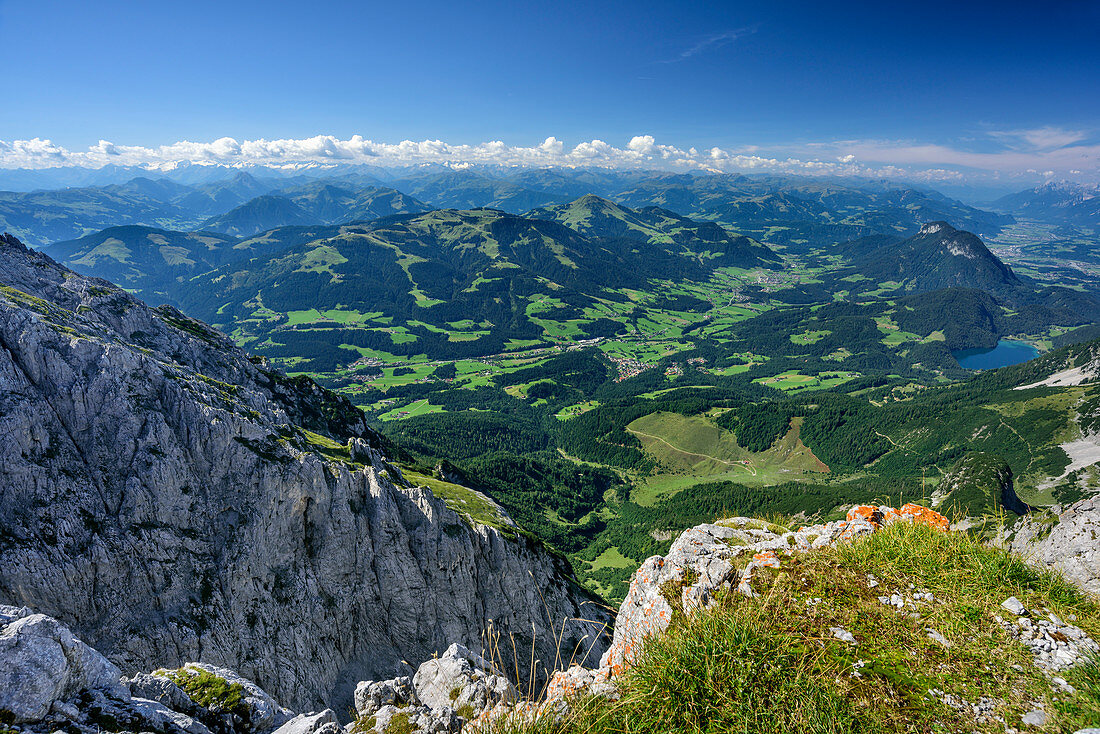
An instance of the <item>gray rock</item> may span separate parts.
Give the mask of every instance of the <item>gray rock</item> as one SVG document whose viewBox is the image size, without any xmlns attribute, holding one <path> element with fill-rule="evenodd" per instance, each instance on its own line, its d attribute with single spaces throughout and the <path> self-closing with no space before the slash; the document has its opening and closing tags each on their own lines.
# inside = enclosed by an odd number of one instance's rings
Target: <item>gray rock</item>
<svg viewBox="0 0 1100 734">
<path fill-rule="evenodd" d="M 357 685 L 354 696 L 354 703 L 356 711 L 359 717 L 367 717 L 372 716 L 384 706 L 393 706 L 397 707 L 420 704 L 410 677 L 404 676 L 384 681 L 362 681 Z"/>
<path fill-rule="evenodd" d="M 187 734 L 211 734 L 208 728 L 201 722 L 183 713 L 173 710 L 158 701 L 135 697 L 129 701 L 128 707 L 130 711 L 141 716 L 147 722 L 152 723 L 161 722 L 162 726 L 175 727 Z"/>
<path fill-rule="evenodd" d="M 789 532 L 753 518 L 732 518 L 717 524 L 703 524 L 686 531 L 676 539 L 665 557 L 656 556 L 646 560 L 632 578 L 629 590 L 616 618 L 612 643 L 599 664 L 617 675 L 634 662 L 646 638 L 666 630 L 675 614 L 686 613 L 712 605 L 719 591 L 733 589 L 747 595 L 754 595 L 752 583 L 754 573 L 761 569 L 779 567 L 781 555 L 797 550 L 818 548 L 873 532 L 877 526 L 863 517 L 854 516 L 844 521 L 820 524 Z M 889 508 L 877 508 L 880 515 L 898 514 Z"/>
<path fill-rule="evenodd" d="M 357 681 L 390 678 L 454 642 L 475 646 L 489 624 L 527 650 L 533 638 L 538 659 L 553 662 L 563 622 L 562 649 L 592 646 L 590 665 L 605 651 L 596 625 L 577 620 L 611 618 L 579 591 L 566 565 L 512 531 L 508 516 L 485 500 L 497 520 L 494 526 L 474 523 L 423 488 L 407 487 L 354 405 L 304 380 L 290 380 L 253 362 L 226 337 L 170 308 L 151 309 L 106 281 L 82 277 L 5 238 L 0 249 L 0 385 L 0 513 L 9 542 L 0 546 L 0 600 L 55 615 L 125 671 L 148 670 L 198 659 L 240 672 L 295 709 L 348 708 Z M 299 427 L 331 437 L 348 448 L 344 461 L 320 455 Z"/>
<path fill-rule="evenodd" d="M 186 693 L 173 682 L 162 675 L 154 675 L 147 673 L 138 673 L 128 680 L 124 679 L 124 683 L 128 686 L 131 696 L 156 701 L 173 710 L 186 713 L 195 713 L 199 708 Z"/>
<path fill-rule="evenodd" d="M 1093 594 L 1100 594 L 1100 543 L 1096 542 L 1100 535 L 1100 493 L 1079 501 L 1059 512 L 1055 525 L 1049 525 L 1049 519 L 1030 515 L 1016 522 L 1008 548 L 1035 563 L 1058 570 L 1069 579 Z"/>
<path fill-rule="evenodd" d="M 951 647 L 952 644 L 944 635 L 933 628 L 929 627 L 925 629 L 927 637 L 947 648 Z"/>
<path fill-rule="evenodd" d="M 1022 615 L 1026 613 L 1026 609 L 1024 606 L 1016 597 L 1012 596 L 1002 602 L 1001 607 L 1014 614 L 1018 615 Z"/>
<path fill-rule="evenodd" d="M 635 573 L 616 619 L 612 646 L 601 661 L 601 666 L 617 671 L 633 663 L 645 639 L 661 632 L 671 623 L 674 613 L 682 613 L 684 609 L 712 604 L 716 590 L 735 587 L 738 580 L 738 558 L 747 554 L 744 537 L 759 539 L 753 530 L 712 525 L 700 525 L 685 532 L 675 541 L 665 557 L 657 556 L 647 559 Z"/>
<path fill-rule="evenodd" d="M 327 709 L 318 713 L 308 713 L 300 714 L 287 721 L 274 731 L 274 734 L 315 734 L 332 731 L 334 726 L 337 731 L 340 725 L 335 714 L 331 709 Z"/>
<path fill-rule="evenodd" d="M 830 631 L 834 638 L 847 643 L 856 643 L 856 639 L 852 633 L 842 628 L 836 627 L 831 627 Z"/>
<path fill-rule="evenodd" d="M 178 670 L 178 674 L 187 675 L 191 671 L 204 671 L 220 678 L 231 684 L 239 685 L 245 692 L 242 703 L 248 707 L 247 730 L 254 732 L 266 732 L 281 726 L 294 716 L 293 712 L 282 707 L 268 693 L 255 683 L 231 670 L 203 663 L 187 663 Z"/>
<path fill-rule="evenodd" d="M 385 706 L 374 715 L 375 723 L 373 730 L 380 733 L 391 731 L 410 731 L 422 734 L 456 734 L 461 731 L 464 721 L 449 708 L 433 710 L 425 706 L 415 706 L 405 707 Z"/>
<path fill-rule="evenodd" d="M 494 671 L 489 663 L 480 656 L 457 644 L 452 644 L 441 658 L 429 660 L 421 664 L 413 678 L 416 695 L 422 703 L 434 711 L 440 711 L 449 708 L 468 719 L 476 718 L 498 704 L 515 702 L 516 698 L 515 688 L 508 679 Z"/>
<path fill-rule="evenodd" d="M 29 614 L 6 624 L 0 632 L 0 709 L 7 709 L 14 714 L 16 722 L 40 720 L 48 714 L 54 703 L 87 689 L 100 689 L 119 695 L 128 695 L 127 691 L 121 686 L 119 670 L 96 651 L 73 636 L 70 630 L 56 620 L 43 614 Z"/>
<path fill-rule="evenodd" d="M 1034 709 L 1025 714 L 1022 718 L 1022 723 L 1025 725 L 1035 727 L 1044 727 L 1047 721 L 1047 715 L 1042 709 Z"/>
</svg>

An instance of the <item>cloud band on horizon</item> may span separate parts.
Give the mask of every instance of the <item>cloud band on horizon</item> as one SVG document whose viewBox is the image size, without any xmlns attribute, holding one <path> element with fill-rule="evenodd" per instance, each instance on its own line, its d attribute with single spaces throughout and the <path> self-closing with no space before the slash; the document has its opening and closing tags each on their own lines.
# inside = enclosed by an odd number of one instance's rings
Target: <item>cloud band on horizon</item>
<svg viewBox="0 0 1100 734">
<path fill-rule="evenodd" d="M 326 134 L 302 139 L 236 140 L 227 136 L 210 142 L 183 141 L 155 147 L 121 145 L 103 140 L 83 151 L 70 150 L 47 139 L 0 141 L 0 169 L 40 169 L 64 167 L 98 168 L 111 165 L 166 171 L 183 164 L 218 165 L 236 167 L 262 166 L 290 169 L 347 164 L 368 164 L 385 167 L 422 164 L 532 166 L 588 166 L 626 169 L 653 168 L 677 171 L 764 172 L 899 178 L 935 182 L 1062 176 L 1082 180 L 1100 181 L 1100 143 L 1090 142 L 1086 133 L 1047 127 L 1034 130 L 986 133 L 986 139 L 997 144 L 996 151 L 973 152 L 939 144 L 899 141 L 848 141 L 773 147 L 770 155 L 759 154 L 758 149 L 686 148 L 657 143 L 653 135 L 636 135 L 622 148 L 597 139 L 568 146 L 553 136 L 534 146 L 517 146 L 494 141 L 471 145 L 431 140 L 394 143 L 377 142 L 355 135 L 345 140 Z"/>
</svg>

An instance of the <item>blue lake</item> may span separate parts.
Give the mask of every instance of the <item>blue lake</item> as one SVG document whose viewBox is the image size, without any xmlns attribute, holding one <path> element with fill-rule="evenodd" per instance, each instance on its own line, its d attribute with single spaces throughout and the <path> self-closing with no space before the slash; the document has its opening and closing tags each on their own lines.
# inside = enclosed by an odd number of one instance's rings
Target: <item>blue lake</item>
<svg viewBox="0 0 1100 734">
<path fill-rule="evenodd" d="M 974 349 L 953 351 L 952 354 L 963 368 L 985 370 L 1012 365 L 1027 361 L 1039 356 L 1039 351 L 1031 345 L 1020 341 L 1001 339 L 993 349 Z"/>
</svg>

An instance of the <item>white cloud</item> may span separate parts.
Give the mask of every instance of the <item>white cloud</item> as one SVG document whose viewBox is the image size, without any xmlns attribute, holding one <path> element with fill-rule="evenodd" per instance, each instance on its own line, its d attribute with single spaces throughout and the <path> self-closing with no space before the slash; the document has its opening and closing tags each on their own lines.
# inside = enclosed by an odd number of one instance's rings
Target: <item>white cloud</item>
<svg viewBox="0 0 1100 734">
<path fill-rule="evenodd" d="M 744 146 L 738 149 L 681 147 L 660 143 L 651 135 L 634 135 L 622 148 L 597 138 L 570 146 L 552 136 L 533 146 L 516 146 L 497 140 L 476 144 L 451 144 L 441 140 L 378 142 L 356 135 L 346 140 L 324 134 L 302 139 L 241 140 L 225 137 L 207 142 L 182 141 L 154 147 L 124 145 L 102 140 L 84 150 L 71 150 L 45 139 L 0 141 L 0 168 L 101 167 L 108 164 L 138 167 L 153 171 L 171 169 L 182 164 L 271 167 L 288 169 L 361 163 L 383 166 L 438 164 L 453 166 L 492 164 L 511 166 L 593 166 L 628 169 L 647 168 L 670 170 L 761 171 L 805 174 L 905 178 L 930 182 L 1005 176 L 1070 176 L 1089 179 L 1100 179 L 1100 145 L 1088 143 L 1085 134 L 1050 127 L 1012 133 L 1011 144 L 1003 143 L 1008 133 L 991 133 L 986 140 L 999 141 L 997 150 L 976 152 L 946 145 L 908 141 L 854 140 L 771 147 L 768 156 L 757 146 Z"/>
<path fill-rule="evenodd" d="M 1100 144 L 1076 144 L 1050 148 L 1001 146 L 1000 149 L 979 151 L 963 149 L 946 145 L 903 141 L 862 140 L 858 141 L 845 141 L 807 146 L 802 152 L 835 153 L 841 162 L 858 160 L 864 164 L 902 166 L 917 170 L 928 170 L 947 166 L 969 170 L 976 175 L 1052 170 L 1052 175 L 1069 175 L 1073 170 L 1090 172 L 1094 177 L 1100 174 Z M 1053 136 L 1042 138 L 1044 145 L 1048 145 Z"/>
<path fill-rule="evenodd" d="M 728 44 L 742 37 L 756 32 L 757 25 L 713 34 L 700 39 L 691 46 L 685 49 L 675 57 L 659 62 L 666 64 L 680 62 L 705 52 Z"/>
<path fill-rule="evenodd" d="M 990 136 L 1000 140 L 1013 149 L 1044 151 L 1052 150 L 1069 146 L 1087 139 L 1089 135 L 1083 130 L 1071 130 L 1054 126 L 1045 126 L 1039 128 L 1018 130 L 992 131 Z"/>
</svg>

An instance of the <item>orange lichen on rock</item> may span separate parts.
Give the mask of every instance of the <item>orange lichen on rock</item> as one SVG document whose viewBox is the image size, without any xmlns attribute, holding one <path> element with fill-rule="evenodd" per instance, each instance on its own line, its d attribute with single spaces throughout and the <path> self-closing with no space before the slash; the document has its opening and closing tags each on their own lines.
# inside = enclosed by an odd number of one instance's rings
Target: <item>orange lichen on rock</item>
<svg viewBox="0 0 1100 734">
<path fill-rule="evenodd" d="M 949 528 L 950 522 L 945 516 L 933 510 L 912 503 L 903 506 L 898 510 L 884 506 L 878 507 L 866 505 L 859 505 L 850 509 L 847 514 L 847 521 L 851 523 L 861 521 L 869 522 L 877 528 L 902 520 L 931 526 L 939 530 L 945 531 Z"/>
<path fill-rule="evenodd" d="M 857 505 L 849 510 L 846 519 L 850 522 L 860 518 L 864 519 L 877 525 L 879 522 L 875 516 L 881 517 L 881 513 L 880 508 L 874 506 L 862 505 Z"/>
<path fill-rule="evenodd" d="M 905 505 L 900 509 L 898 514 L 902 518 L 918 524 L 925 524 L 942 531 L 948 530 L 951 522 L 943 515 L 933 510 L 914 504 L 910 503 Z"/>
<path fill-rule="evenodd" d="M 758 567 L 765 567 L 780 568 L 780 559 L 774 550 L 768 550 L 759 553 L 755 553 L 753 557 L 753 564 Z"/>
</svg>

